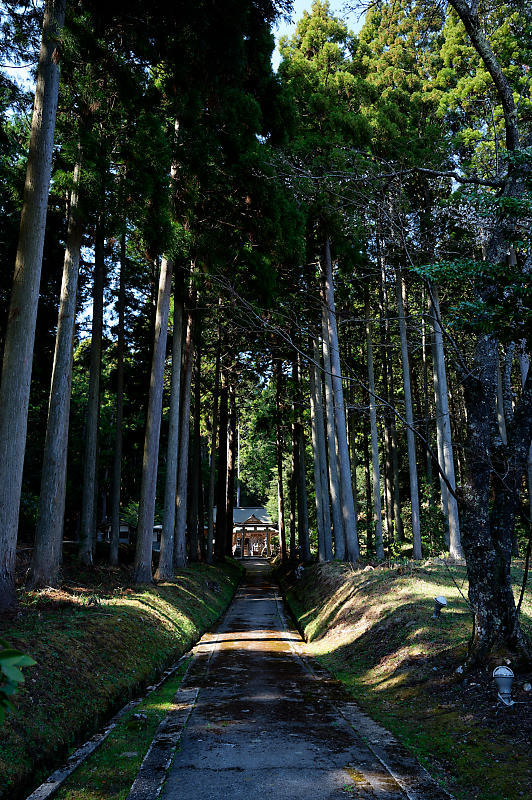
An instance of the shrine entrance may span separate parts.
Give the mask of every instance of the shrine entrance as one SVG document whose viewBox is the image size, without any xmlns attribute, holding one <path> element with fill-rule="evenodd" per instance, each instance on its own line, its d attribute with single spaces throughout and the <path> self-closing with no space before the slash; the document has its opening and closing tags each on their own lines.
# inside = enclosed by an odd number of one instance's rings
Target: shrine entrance
<svg viewBox="0 0 532 800">
<path fill-rule="evenodd" d="M 233 511 L 233 527 L 232 552 L 235 557 L 268 557 L 274 554 L 278 548 L 278 531 L 266 509 L 262 507 L 236 507 Z"/>
</svg>

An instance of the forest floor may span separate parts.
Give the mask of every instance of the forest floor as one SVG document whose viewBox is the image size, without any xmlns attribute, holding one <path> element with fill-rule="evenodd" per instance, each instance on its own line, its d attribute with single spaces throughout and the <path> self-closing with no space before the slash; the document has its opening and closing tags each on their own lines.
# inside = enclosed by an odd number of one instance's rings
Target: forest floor
<svg viewBox="0 0 532 800">
<path fill-rule="evenodd" d="M 467 602 L 467 580 L 464 567 L 446 565 L 441 559 L 356 570 L 345 564 L 331 563 L 306 567 L 299 581 L 289 572 L 280 578 L 292 613 L 307 643 L 306 651 L 346 687 L 360 706 L 377 721 L 385 726 L 458 798 L 470 800 L 519 800 L 528 796 L 532 780 L 529 749 L 532 730 L 532 692 L 526 690 L 532 674 L 517 673 L 513 688 L 514 707 L 504 709 L 498 701 L 491 673 L 493 665 L 469 674 L 461 672 L 472 624 Z M 529 636 L 532 632 L 532 593 L 526 592 L 522 610 L 522 623 Z M 438 619 L 432 619 L 435 596 L 444 595 L 449 604 Z M 517 566 L 514 571 L 515 593 L 519 592 L 523 571 Z"/>
<path fill-rule="evenodd" d="M 36 660 L 36 666 L 25 669 L 26 681 L 14 698 L 16 708 L 5 720 L 0 741 L 0 800 L 14 800 L 24 796 L 36 785 L 82 741 L 92 734 L 115 712 L 185 653 L 218 618 L 229 604 L 241 574 L 241 567 L 229 562 L 223 568 L 200 564 L 177 572 L 175 580 L 140 589 L 131 585 L 131 568 L 102 566 L 89 570 L 66 564 L 60 588 L 21 594 L 21 614 L 13 621 L 0 624 L 0 637 Z M 159 692 L 157 702 L 173 691 L 180 676 L 176 674 Z M 151 719 L 150 704 L 156 704 L 152 696 L 141 718 L 156 725 L 156 716 Z M 134 776 L 139 765 L 132 757 L 127 766 Z M 142 735 L 150 742 L 149 724 Z"/>
</svg>

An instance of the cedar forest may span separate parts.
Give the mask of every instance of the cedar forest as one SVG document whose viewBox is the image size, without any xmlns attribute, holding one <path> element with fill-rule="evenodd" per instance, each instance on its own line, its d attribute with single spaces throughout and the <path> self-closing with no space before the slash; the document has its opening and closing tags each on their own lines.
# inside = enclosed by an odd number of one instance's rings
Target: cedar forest
<svg viewBox="0 0 532 800">
<path fill-rule="evenodd" d="M 528 662 L 531 653 L 509 579 L 512 557 L 530 557 L 532 496 L 531 241 L 532 114 L 531 83 L 532 12 L 525 0 L 381 0 L 368 4 L 360 31 L 354 35 L 327 2 L 316 1 L 281 42 L 278 72 L 271 65 L 276 20 L 291 13 L 289 0 L 177 0 L 173 2 L 47 0 L 43 5 L 3 0 L 0 32 L 3 63 L 37 66 L 34 97 L 0 71 L 0 334 L 3 356 L 0 395 L 0 613 L 16 614 L 19 592 L 58 584 L 64 553 L 90 567 L 99 557 L 118 563 L 120 521 L 136 527 L 133 578 L 139 584 L 171 578 L 175 569 L 194 561 L 221 561 L 231 553 L 231 522 L 238 489 L 241 506 L 267 505 L 278 527 L 281 560 L 375 563 L 402 556 L 418 560 L 443 553 L 466 564 L 474 626 L 468 657 L 470 664 L 501 648 Z M 160 558 L 152 564 L 153 523 L 162 523 Z M 109 549 L 98 548 L 97 532 L 110 523 Z M 22 552 L 32 554 L 22 577 L 16 562 Z"/>
</svg>

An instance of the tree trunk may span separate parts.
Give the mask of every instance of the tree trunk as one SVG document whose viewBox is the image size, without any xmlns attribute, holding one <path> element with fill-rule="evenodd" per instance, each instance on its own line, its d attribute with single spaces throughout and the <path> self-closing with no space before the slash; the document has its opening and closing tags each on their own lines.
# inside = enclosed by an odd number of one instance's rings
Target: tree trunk
<svg viewBox="0 0 532 800">
<path fill-rule="evenodd" d="M 378 560 L 384 560 L 381 499 L 378 437 L 376 413 L 372 334 L 371 311 L 369 299 L 369 292 L 366 287 L 365 297 L 366 337 L 369 393 L 370 426 L 371 436 L 372 468 L 373 508 L 374 514 L 376 555 Z"/>
<path fill-rule="evenodd" d="M 103 220 L 101 214 L 97 221 L 95 237 L 95 253 L 93 299 L 93 314 L 90 357 L 90 370 L 86 419 L 81 518 L 80 533 L 80 548 L 79 557 L 82 563 L 88 566 L 92 566 L 95 537 L 95 504 L 98 458 L 98 438 L 100 395 L 100 385 L 103 321 L 105 266 Z"/>
<path fill-rule="evenodd" d="M 342 509 L 347 561 L 356 562 L 359 558 L 359 550 L 356 515 L 355 515 L 346 427 L 340 360 L 335 304 L 331 254 L 329 240 L 327 239 L 325 245 L 325 295 L 328 313 L 328 325 L 336 427 L 338 443 L 339 478 L 342 501 Z"/>
<path fill-rule="evenodd" d="M 297 492 L 298 518 L 298 543 L 299 555 L 302 560 L 306 562 L 310 561 L 310 549 L 308 515 L 308 504 L 306 484 L 305 449 L 305 443 L 304 430 L 301 418 L 301 410 L 303 405 L 303 401 L 301 389 L 301 360 L 298 356 L 296 379 L 297 377 L 296 392 L 296 436 L 298 444 L 298 456 L 296 476 Z M 322 443 L 323 441 L 323 423 L 322 425 Z"/>
<path fill-rule="evenodd" d="M 281 551 L 281 561 L 286 564 L 287 557 L 285 527 L 284 499 L 283 480 L 283 440 L 281 424 L 281 396 L 283 388 L 282 361 L 277 357 L 274 367 L 276 378 L 276 456 L 277 470 L 279 531 Z"/>
<path fill-rule="evenodd" d="M 191 465 L 190 508 L 189 561 L 196 562 L 200 559 L 200 523 L 199 514 L 201 483 L 201 317 L 197 311 L 195 330 L 195 347 L 196 353 L 194 373 L 194 403 L 193 426 L 193 437 L 191 451 Z"/>
<path fill-rule="evenodd" d="M 14 570 L 26 435 L 33 352 L 49 189 L 58 94 L 60 39 L 65 13 L 65 0 L 47 0 L 44 11 L 43 29 L 39 59 L 18 245 L 11 298 L 6 330 L 0 392 L 0 613 L 16 609 L 17 603 L 14 582 Z"/>
<path fill-rule="evenodd" d="M 369 445 L 371 434 L 370 422 L 366 415 L 363 421 L 363 443 L 362 441 L 364 463 L 365 485 L 365 500 L 366 532 L 366 556 L 369 557 L 373 551 L 373 527 L 372 522 L 373 518 L 372 507 L 371 476 Z M 368 400 L 368 408 L 369 406 L 369 398 Z"/>
<path fill-rule="evenodd" d="M 226 517 L 227 521 L 226 540 L 226 553 L 231 556 L 232 554 L 232 544 L 234 517 L 235 475 L 237 438 L 236 433 L 236 404 L 234 387 L 231 383 L 229 387 L 228 401 L 229 405 L 228 428 L 228 454 L 227 477 L 226 506 Z"/>
<path fill-rule="evenodd" d="M 187 566 L 187 543 L 186 539 L 188 474 L 189 454 L 190 424 L 191 391 L 194 357 L 194 309 L 196 305 L 196 290 L 191 286 L 189 297 L 190 305 L 187 316 L 187 329 L 183 357 L 183 386 L 181 408 L 180 435 L 178 466 L 178 478 L 176 500 L 176 512 L 174 538 L 174 567 L 182 568 Z"/>
<path fill-rule="evenodd" d="M 396 285 L 402 360 L 404 393 L 405 397 L 405 414 L 407 425 L 406 433 L 408 453 L 412 523 L 413 543 L 413 559 L 422 559 L 419 500 L 415 440 L 415 436 L 413 428 L 414 422 L 410 378 L 410 373 L 407 338 L 406 323 L 404 309 L 402 280 L 398 271 Z"/>
<path fill-rule="evenodd" d="M 509 528 L 513 523 L 517 506 L 516 493 L 526 462 L 532 431 L 532 382 L 529 375 L 507 431 L 508 447 L 500 444 L 500 436 L 493 436 L 496 429 L 496 404 L 495 396 L 498 343 L 494 335 L 480 334 L 475 345 L 473 367 L 463 377 L 467 417 L 467 439 L 465 451 L 464 511 L 462 525 L 462 541 L 469 575 L 469 595 L 474 615 L 474 629 L 469 656 L 469 664 L 481 661 L 486 655 L 507 648 L 515 650 L 520 657 L 530 661 L 531 652 L 518 621 L 510 580 L 511 546 Z M 493 81 L 504 115 L 507 152 L 513 156 L 522 155 L 513 91 L 489 43 L 478 15 L 477 3 L 470 5 L 464 0 L 449 0 L 461 19 L 474 47 Z M 495 219 L 486 248 L 486 262 L 495 265 L 503 264 L 516 232 L 516 219 L 512 210 L 514 202 L 507 202 L 506 207 Z M 526 158 L 508 158 L 508 171 L 498 196 L 510 201 L 520 198 L 524 194 L 527 166 Z M 478 293 L 480 299 L 485 302 L 499 296 L 496 283 L 486 282 Z M 491 519 L 489 513 L 491 476 L 494 480 L 494 497 Z M 532 140 L 530 136 L 523 140 L 523 147 L 529 146 Z"/>
<path fill-rule="evenodd" d="M 75 165 L 73 188 L 71 194 L 67 238 L 64 260 L 61 292 L 49 404 L 39 503 L 39 511 L 31 567 L 27 586 L 32 589 L 57 584 L 61 558 L 65 503 L 67 458 L 72 368 L 72 355 L 75 324 L 78 277 L 82 230 L 79 219 L 79 189 L 81 168 L 79 163 Z"/>
<path fill-rule="evenodd" d="M 313 351 L 314 363 L 310 363 L 309 373 L 310 377 L 310 391 L 311 425 L 313 456 L 316 511 L 318 544 L 318 557 L 320 561 L 325 561 L 328 550 L 333 548 L 326 544 L 326 537 L 330 543 L 331 529 L 329 509 L 329 493 L 327 483 L 327 464 L 324 431 L 323 410 L 321 395 L 318 391 L 321 380 L 319 365 L 320 361 L 319 346 L 316 337 L 313 341 Z"/>
<path fill-rule="evenodd" d="M 450 417 L 449 413 L 447 383 L 445 360 L 437 286 L 431 286 L 431 322 L 434 344 L 433 362 L 434 378 L 434 387 L 437 411 L 440 420 L 443 457 L 442 467 L 454 491 L 456 488 Z M 457 500 L 445 486 L 445 496 L 447 507 L 447 515 L 449 526 L 449 549 L 450 557 L 454 559 L 462 559 L 463 555 L 461 544 L 458 508 Z"/>
<path fill-rule="evenodd" d="M 323 353 L 324 375 L 326 423 L 329 476 L 329 491 L 331 503 L 332 528 L 335 558 L 342 561 L 346 560 L 346 545 L 344 523 L 342 512 L 342 499 L 339 476 L 338 445 L 335 418 L 336 413 L 333 389 L 327 314 L 327 309 L 323 305 L 322 314 L 322 347 Z M 327 531 L 325 529 L 325 560 L 329 561 L 332 557 L 332 548 L 329 552 Z M 318 373 L 316 377 L 316 388 L 318 395 L 318 401 L 323 406 L 321 395 L 321 377 Z"/>
<path fill-rule="evenodd" d="M 297 351 L 294 349 L 292 356 L 292 406 L 291 443 L 291 472 L 289 482 L 290 525 L 290 561 L 296 561 L 296 513 L 297 491 L 297 477 L 299 470 L 299 445 L 297 431 L 296 413 L 298 372 Z"/>
<path fill-rule="evenodd" d="M 165 256 L 161 261 L 159 282 L 150 386 L 146 423 L 142 474 L 136 549 L 133 578 L 136 583 L 148 583 L 152 581 L 152 559 L 154 519 L 157 483 L 160 431 L 169 310 L 172 280 L 173 262 Z"/>
<path fill-rule="evenodd" d="M 174 575 L 174 534 L 176 507 L 180 420 L 181 367 L 182 363 L 184 306 L 183 299 L 183 284 L 180 271 L 175 273 L 174 301 L 174 312 L 172 350 L 172 363 L 169 414 L 169 422 L 167 452 L 163 518 L 159 562 L 155 577 L 159 580 L 171 580 Z"/>
<path fill-rule="evenodd" d="M 218 340 L 217 344 L 215 374 L 213 392 L 213 401 L 212 424 L 210 456 L 209 482 L 207 508 L 207 562 L 212 564 L 213 558 L 213 550 L 214 528 L 213 514 L 215 499 L 216 455 L 216 446 L 218 427 L 218 414 L 221 352 L 221 343 L 220 330 L 218 330 Z"/>
<path fill-rule="evenodd" d="M 227 493 L 228 423 L 228 389 L 226 373 L 222 366 L 221 378 L 219 424 L 218 473 L 216 511 L 215 557 L 217 561 L 224 561 L 227 535 L 226 497 Z"/>
<path fill-rule="evenodd" d="M 120 522 L 121 478 L 123 439 L 122 425 L 123 421 L 124 375 L 125 328 L 125 279 L 126 257 L 126 237 L 123 233 L 121 240 L 120 277 L 118 296 L 117 366 L 117 380 L 115 409 L 115 434 L 113 460 L 113 470 L 111 508 L 111 535 L 109 561 L 111 565 L 117 565 L 119 554 Z"/>
</svg>

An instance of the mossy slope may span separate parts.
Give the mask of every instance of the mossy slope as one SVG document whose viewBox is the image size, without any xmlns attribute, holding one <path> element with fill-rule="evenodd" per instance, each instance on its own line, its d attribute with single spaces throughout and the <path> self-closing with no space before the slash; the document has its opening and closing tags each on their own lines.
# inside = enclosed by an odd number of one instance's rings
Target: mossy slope
<svg viewBox="0 0 532 800">
<path fill-rule="evenodd" d="M 403 564 L 395 568 L 354 570 L 348 565 L 336 563 L 308 566 L 299 581 L 288 573 L 281 580 L 289 605 L 307 642 L 308 652 L 345 685 L 362 707 L 406 744 L 457 797 L 472 800 L 518 800 L 528 795 L 531 779 L 528 743 L 531 732 L 531 695 L 523 689 L 531 675 L 518 675 L 514 685 L 514 698 L 520 702 L 510 710 L 498 706 L 490 669 L 486 668 L 468 676 L 457 671 L 465 656 L 471 629 L 471 618 L 467 604 L 467 582 L 464 567 L 449 567 L 437 561 L 424 564 Z M 439 620 L 432 620 L 434 597 L 443 593 L 450 604 Z M 532 596 L 526 593 L 522 620 L 525 630 L 532 634 Z M 516 590 L 523 571 L 515 569 Z"/>
<path fill-rule="evenodd" d="M 229 604 L 239 579 L 241 569 L 233 563 L 222 568 L 204 565 L 194 565 L 176 574 L 176 580 L 140 590 L 128 586 L 129 574 L 126 570 L 101 568 L 89 573 L 72 572 L 60 589 L 27 594 L 22 599 L 22 615 L 8 627 L 0 623 L 0 636 L 36 660 L 38 665 L 26 670 L 26 682 L 16 697 L 16 712 L 8 716 L 0 735 L 0 799 L 14 800 L 34 785 L 77 743 L 92 733 L 112 712 L 126 703 L 131 696 L 189 649 L 216 620 Z"/>
</svg>

